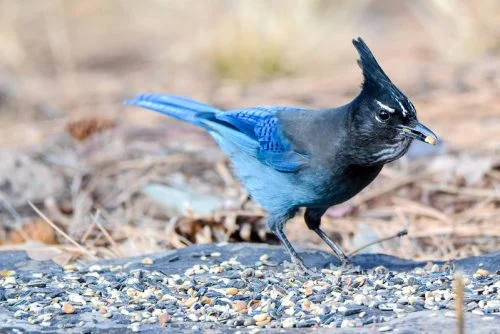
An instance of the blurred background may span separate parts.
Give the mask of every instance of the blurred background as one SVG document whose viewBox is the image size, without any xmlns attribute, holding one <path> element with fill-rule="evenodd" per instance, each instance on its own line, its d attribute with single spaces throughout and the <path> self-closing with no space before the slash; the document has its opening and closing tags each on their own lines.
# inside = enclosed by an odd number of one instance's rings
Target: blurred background
<svg viewBox="0 0 500 334">
<path fill-rule="evenodd" d="M 232 175 L 227 161 L 207 134 L 195 127 L 143 110 L 123 106 L 121 101 L 142 92 L 166 92 L 195 98 L 225 108 L 278 104 L 320 107 L 344 105 L 356 96 L 362 79 L 351 40 L 361 35 L 392 80 L 414 101 L 420 120 L 434 130 L 442 140 L 437 147 L 414 145 L 406 157 L 386 167 L 376 181 L 351 201 L 330 209 L 325 218 L 324 229 L 348 251 L 407 228 L 408 236 L 371 247 L 368 251 L 419 259 L 446 259 L 476 255 L 500 248 L 500 4 L 498 0 L 466 1 L 274 0 L 238 1 L 154 0 L 142 1 L 98 0 L 0 0 L 0 249 L 26 249 L 34 258 L 52 258 L 60 263 L 83 259 L 138 255 L 197 243 L 242 241 L 278 243 L 265 226 L 265 213 L 252 202 Z M 299 215 L 286 226 L 289 237 L 298 247 L 325 247 L 314 233 L 309 232 Z M 47 215 L 43 220 L 29 205 L 29 201 Z"/>
</svg>

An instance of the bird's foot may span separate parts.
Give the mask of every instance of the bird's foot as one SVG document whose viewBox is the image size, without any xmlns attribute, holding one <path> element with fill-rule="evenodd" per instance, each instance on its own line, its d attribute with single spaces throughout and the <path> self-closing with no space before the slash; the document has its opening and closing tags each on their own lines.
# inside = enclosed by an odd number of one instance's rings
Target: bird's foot
<svg viewBox="0 0 500 334">
<path fill-rule="evenodd" d="M 340 271 L 340 273 L 343 273 L 348 272 L 354 270 L 355 266 L 352 261 L 349 257 L 345 256 L 346 257 L 340 257 L 339 259 L 340 261 L 340 265 L 337 265 L 333 263 L 330 263 L 330 269 Z"/>
<path fill-rule="evenodd" d="M 339 260 L 341 260 L 341 268 L 344 272 L 345 271 L 352 269 L 354 266 L 352 261 L 351 258 L 347 256 Z"/>
<path fill-rule="evenodd" d="M 301 259 L 297 257 L 293 257 L 292 260 L 293 265 L 295 266 L 298 272 L 312 276 L 318 274 L 313 270 L 315 269 L 308 268 L 305 264 Z"/>
</svg>

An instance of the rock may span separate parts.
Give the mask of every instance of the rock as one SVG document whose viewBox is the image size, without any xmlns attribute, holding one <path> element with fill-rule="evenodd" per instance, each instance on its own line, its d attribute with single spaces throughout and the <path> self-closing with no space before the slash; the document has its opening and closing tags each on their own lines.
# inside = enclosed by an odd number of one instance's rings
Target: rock
<svg viewBox="0 0 500 334">
<path fill-rule="evenodd" d="M 214 211 L 222 207 L 223 203 L 222 198 L 213 195 L 205 194 L 200 194 L 200 192 L 193 189 L 189 189 L 186 185 L 182 187 L 176 188 L 161 184 L 149 184 L 142 189 L 144 193 L 159 204 L 165 209 L 169 216 L 188 215 L 190 210 L 197 215 L 204 217 L 210 214 Z"/>
</svg>

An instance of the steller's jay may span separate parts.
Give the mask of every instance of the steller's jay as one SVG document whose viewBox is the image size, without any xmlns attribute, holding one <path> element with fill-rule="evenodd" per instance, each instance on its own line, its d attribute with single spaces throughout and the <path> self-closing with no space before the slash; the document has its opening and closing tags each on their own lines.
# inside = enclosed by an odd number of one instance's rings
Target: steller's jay
<svg viewBox="0 0 500 334">
<path fill-rule="evenodd" d="M 344 202 L 354 196 L 374 180 L 384 165 L 397 159 L 406 153 L 413 138 L 434 145 L 437 140 L 436 135 L 417 120 L 416 111 L 412 103 L 391 81 L 382 69 L 363 40 L 359 38 L 352 41 L 360 56 L 358 63 L 362 70 L 364 78 L 360 94 L 349 103 L 341 107 L 315 110 L 298 107 L 276 106 L 263 106 L 225 111 L 194 100 L 178 96 L 158 94 L 144 94 L 124 103 L 150 109 L 191 123 L 207 130 L 231 160 L 235 172 L 251 195 L 268 213 L 268 226 L 285 246 L 295 264 L 304 271 L 309 272 L 298 254 L 284 234 L 285 223 L 302 207 L 306 208 L 304 217 L 308 228 L 314 231 L 332 250 L 344 265 L 350 263 L 349 259 L 339 246 L 320 228 L 322 216 L 330 206 Z"/>
</svg>

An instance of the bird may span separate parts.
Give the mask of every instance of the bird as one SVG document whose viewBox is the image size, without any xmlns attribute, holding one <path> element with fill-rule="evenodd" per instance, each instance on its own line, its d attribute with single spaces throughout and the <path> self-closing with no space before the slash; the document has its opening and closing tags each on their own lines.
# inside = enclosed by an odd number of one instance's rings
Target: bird
<svg viewBox="0 0 500 334">
<path fill-rule="evenodd" d="M 321 228 L 322 217 L 330 207 L 347 201 L 360 192 L 376 178 L 385 164 L 395 161 L 407 152 L 414 139 L 433 145 L 437 143 L 438 137 L 417 119 L 416 109 L 411 101 L 390 79 L 381 67 L 362 38 L 351 40 L 359 55 L 358 64 L 362 71 L 363 80 L 359 94 L 343 106 L 322 109 L 290 106 L 263 106 L 226 110 L 182 96 L 154 93 L 144 93 L 131 100 L 125 100 L 124 104 L 145 108 L 201 127 L 209 133 L 228 157 L 234 172 L 252 198 L 268 213 L 267 225 L 285 247 L 293 264 L 306 273 L 312 273 L 284 233 L 285 224 L 301 209 L 305 208 L 304 219 L 308 228 L 316 233 L 331 249 L 343 266 L 352 265 L 351 259 Z"/>
</svg>

